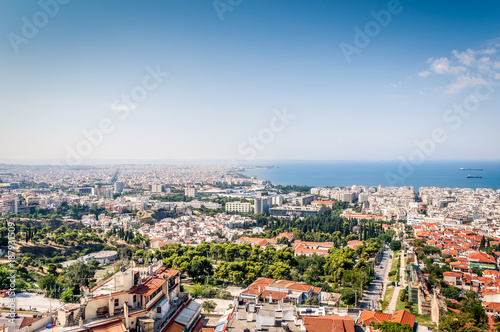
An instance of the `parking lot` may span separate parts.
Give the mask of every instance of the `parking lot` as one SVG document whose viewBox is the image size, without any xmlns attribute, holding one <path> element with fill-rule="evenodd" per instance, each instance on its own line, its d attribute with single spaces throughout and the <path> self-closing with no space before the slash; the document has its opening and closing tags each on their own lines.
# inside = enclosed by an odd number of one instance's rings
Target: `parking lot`
<svg viewBox="0 0 500 332">
<path fill-rule="evenodd" d="M 61 301 L 53 299 L 46 298 L 43 294 L 31 293 L 19 293 L 15 295 L 16 301 L 16 308 L 17 310 L 21 309 L 29 312 L 34 311 L 42 313 L 47 313 L 50 309 L 54 310 L 58 308 L 64 304 Z M 10 302 L 10 298 L 0 298 L 0 307 L 5 308 Z M 18 315 L 22 313 L 18 311 Z"/>
</svg>

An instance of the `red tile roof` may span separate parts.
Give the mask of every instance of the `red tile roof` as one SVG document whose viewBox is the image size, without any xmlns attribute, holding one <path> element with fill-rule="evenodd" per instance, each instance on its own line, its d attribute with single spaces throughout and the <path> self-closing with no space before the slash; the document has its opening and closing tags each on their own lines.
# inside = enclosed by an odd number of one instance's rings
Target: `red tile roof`
<svg viewBox="0 0 500 332">
<path fill-rule="evenodd" d="M 358 324 L 365 326 L 371 326 L 371 323 L 381 323 L 384 321 L 389 321 L 390 319 L 390 314 L 381 313 L 367 310 L 363 310 L 358 320 Z"/>
<path fill-rule="evenodd" d="M 162 287 L 167 281 L 167 280 L 160 277 L 157 277 L 153 276 L 155 277 L 150 277 L 142 284 L 138 286 L 135 286 L 130 289 L 131 293 L 138 294 L 146 296 L 148 296 L 155 292 L 158 288 Z"/>
<path fill-rule="evenodd" d="M 263 299 L 268 299 L 271 295 L 272 299 L 273 300 L 281 300 L 285 298 L 288 294 L 287 292 L 274 291 L 264 290 L 261 295 L 262 300 Z"/>
<path fill-rule="evenodd" d="M 415 321 L 415 315 L 414 315 L 409 312 L 405 310 L 401 310 L 394 312 L 391 317 L 391 321 L 393 322 L 397 322 L 402 324 L 406 324 L 411 325 L 412 329 Z"/>
<path fill-rule="evenodd" d="M 320 316 L 318 317 L 304 317 L 304 325 L 307 332 L 355 332 L 355 326 L 354 321 L 352 318 L 345 316 Z"/>
<path fill-rule="evenodd" d="M 33 323 L 43 318 L 44 317 L 24 317 L 22 321 L 20 327 L 19 325 L 19 329 L 21 329 L 25 327 L 29 326 Z"/>
<path fill-rule="evenodd" d="M 382 313 L 366 310 L 364 310 L 361 314 L 358 320 L 358 324 L 365 326 L 371 326 L 372 323 L 381 323 L 385 321 L 397 322 L 403 324 L 407 324 L 413 327 L 415 320 L 415 316 L 409 312 L 405 310 L 400 310 L 393 313 L 392 315 L 388 314 Z"/>
<path fill-rule="evenodd" d="M 485 307 L 486 310 L 491 310 L 495 311 L 500 312 L 500 303 L 496 302 L 489 302 Z"/>
</svg>

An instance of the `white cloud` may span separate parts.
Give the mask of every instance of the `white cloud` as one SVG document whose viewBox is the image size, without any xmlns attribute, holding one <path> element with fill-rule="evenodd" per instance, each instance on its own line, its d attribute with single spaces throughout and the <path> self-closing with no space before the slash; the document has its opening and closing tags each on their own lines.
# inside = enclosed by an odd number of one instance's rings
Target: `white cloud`
<svg viewBox="0 0 500 332">
<path fill-rule="evenodd" d="M 429 76 L 430 74 L 430 72 L 428 71 L 421 71 L 423 72 L 419 72 L 418 75 L 418 76 L 423 77 L 424 77 L 424 78 Z"/>
<path fill-rule="evenodd" d="M 451 51 L 452 57 L 428 58 L 429 69 L 418 72 L 418 76 L 425 78 L 434 75 L 452 76 L 451 82 L 444 86 L 431 88 L 431 90 L 443 92 L 447 94 L 456 94 L 467 88 L 473 88 L 479 85 L 485 85 L 489 84 L 486 79 L 500 80 L 500 63 L 497 50 L 500 48 L 500 37 L 486 42 L 483 48 L 476 50 L 469 48 L 462 52 L 455 50 Z"/>
<path fill-rule="evenodd" d="M 441 58 L 436 60 L 431 64 L 430 69 L 436 73 L 439 74 L 450 74 L 455 75 L 460 73 L 466 70 L 466 68 L 462 66 L 451 66 L 450 63 L 449 59 L 445 57 L 441 57 Z"/>
<path fill-rule="evenodd" d="M 448 94 L 455 94 L 467 88 L 475 87 L 479 85 L 486 85 L 487 81 L 484 79 L 480 77 L 476 77 L 464 75 L 459 77 L 453 82 L 445 88 L 445 92 Z"/>
<path fill-rule="evenodd" d="M 490 48 L 482 50 L 481 50 L 477 53 L 479 54 L 492 55 L 496 53 L 496 49 L 494 48 Z"/>
<path fill-rule="evenodd" d="M 459 62 L 467 66 L 470 66 L 475 60 L 475 52 L 470 48 L 465 51 L 466 52 L 461 52 L 461 53 L 455 50 L 452 51 L 452 54 L 457 58 Z"/>
<path fill-rule="evenodd" d="M 477 64 L 476 64 L 479 71 L 486 74 L 491 73 L 491 61 L 489 57 L 481 57 L 477 62 Z"/>
</svg>

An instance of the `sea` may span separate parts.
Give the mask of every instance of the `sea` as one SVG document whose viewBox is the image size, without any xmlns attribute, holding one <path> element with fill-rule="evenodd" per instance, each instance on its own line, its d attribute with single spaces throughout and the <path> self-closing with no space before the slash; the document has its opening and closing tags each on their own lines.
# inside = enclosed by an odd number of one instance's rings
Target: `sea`
<svg viewBox="0 0 500 332">
<path fill-rule="evenodd" d="M 274 161 L 253 163 L 241 173 L 247 176 L 253 176 L 259 179 L 268 180 L 277 185 L 306 185 L 318 187 L 334 186 L 345 187 L 354 185 L 373 186 L 413 186 L 417 192 L 419 187 L 466 188 L 483 188 L 500 189 L 500 161 L 426 161 L 419 165 L 415 165 L 402 161 Z M 468 175 L 475 176 L 480 176 L 483 178 L 467 178 Z"/>
</svg>

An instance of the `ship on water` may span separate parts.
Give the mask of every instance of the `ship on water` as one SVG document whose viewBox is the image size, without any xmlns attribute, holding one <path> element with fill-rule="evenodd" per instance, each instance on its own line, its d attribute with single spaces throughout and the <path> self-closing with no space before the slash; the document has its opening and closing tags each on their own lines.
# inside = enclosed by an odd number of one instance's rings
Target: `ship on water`
<svg viewBox="0 0 500 332">
<path fill-rule="evenodd" d="M 483 171 L 483 169 L 481 168 L 460 168 L 460 170 L 476 171 Z"/>
<path fill-rule="evenodd" d="M 467 178 L 481 178 L 484 176 L 481 175 L 477 176 L 471 175 L 467 175 Z"/>
</svg>

